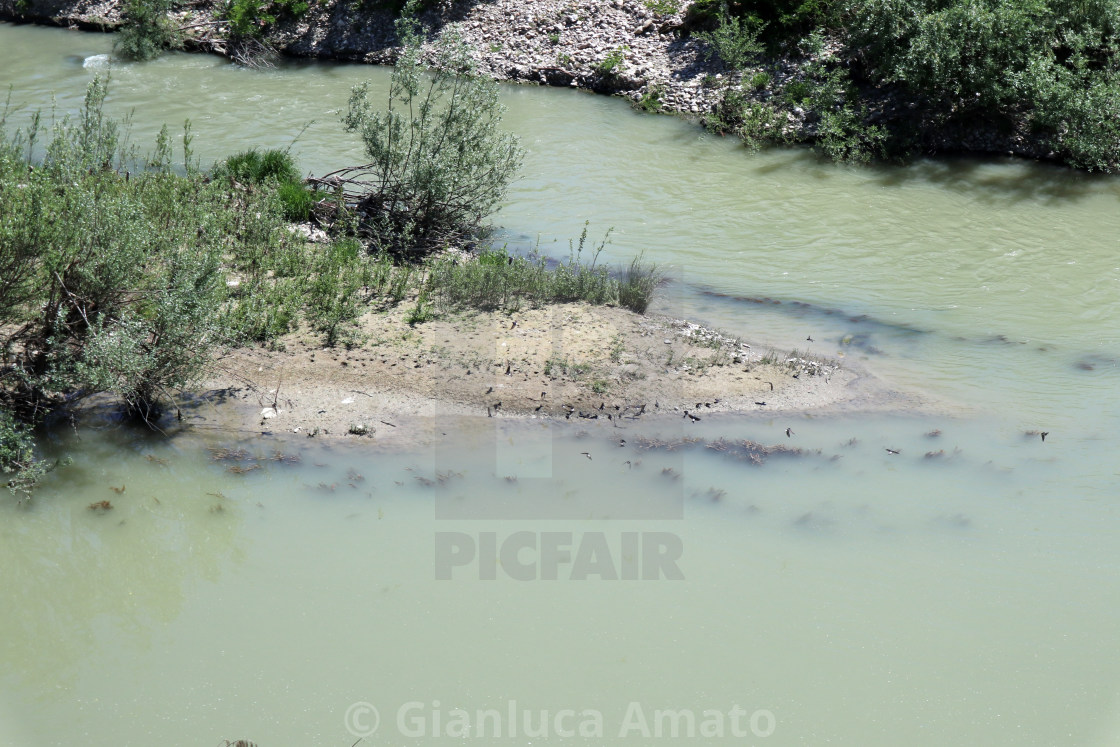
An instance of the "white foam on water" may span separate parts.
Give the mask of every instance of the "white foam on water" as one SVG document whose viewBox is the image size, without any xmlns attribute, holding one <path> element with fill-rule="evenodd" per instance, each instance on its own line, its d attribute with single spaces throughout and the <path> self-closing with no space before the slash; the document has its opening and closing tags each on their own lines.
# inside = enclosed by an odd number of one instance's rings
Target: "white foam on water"
<svg viewBox="0 0 1120 747">
<path fill-rule="evenodd" d="M 108 54 L 97 54 L 85 58 L 83 62 L 83 68 L 91 69 L 92 68 L 103 68 L 108 67 L 111 61 L 111 56 Z"/>
</svg>

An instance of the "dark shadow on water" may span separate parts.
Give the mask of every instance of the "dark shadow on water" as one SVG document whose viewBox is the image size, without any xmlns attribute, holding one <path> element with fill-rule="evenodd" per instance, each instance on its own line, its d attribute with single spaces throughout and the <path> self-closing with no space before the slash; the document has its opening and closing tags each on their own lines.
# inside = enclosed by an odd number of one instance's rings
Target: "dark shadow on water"
<svg viewBox="0 0 1120 747">
<path fill-rule="evenodd" d="M 986 205 L 1004 206 L 1026 201 L 1054 204 L 1080 199 L 1094 193 L 1109 192 L 1120 197 L 1120 181 L 1117 177 L 1083 172 L 1068 167 L 1013 158 L 988 158 L 956 156 L 921 160 L 905 165 L 881 165 L 869 167 L 878 185 L 888 188 L 902 187 L 917 183 L 927 183 L 963 194 Z"/>
</svg>

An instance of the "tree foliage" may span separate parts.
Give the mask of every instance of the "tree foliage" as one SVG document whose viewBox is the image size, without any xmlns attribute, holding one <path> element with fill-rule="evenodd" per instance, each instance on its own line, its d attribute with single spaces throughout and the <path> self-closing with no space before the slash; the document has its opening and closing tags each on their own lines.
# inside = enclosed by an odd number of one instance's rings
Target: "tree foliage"
<svg viewBox="0 0 1120 747">
<path fill-rule="evenodd" d="M 171 0 L 125 0 L 123 7 L 123 22 L 114 45 L 115 51 L 125 58 L 141 61 L 150 60 L 160 56 L 165 50 L 177 48 L 181 45 L 181 34 L 172 22 L 168 15 L 172 7 Z"/>
<path fill-rule="evenodd" d="M 710 42 L 740 38 L 742 29 L 765 23 L 765 38 L 772 52 L 783 45 L 786 53 L 810 47 L 802 73 L 776 92 L 793 107 L 808 103 L 810 134 L 833 138 L 821 148 L 834 154 L 867 153 L 864 147 L 849 148 L 860 141 L 880 141 L 885 151 L 901 152 L 916 129 L 918 141 L 951 127 L 958 131 L 983 130 L 1004 138 L 1013 136 L 1035 140 L 1061 160 L 1082 169 L 1116 171 L 1120 166 L 1120 3 L 1105 0 L 744 0 L 716 5 L 715 0 L 702 0 L 693 6 L 716 30 L 701 35 Z M 881 114 L 882 133 L 859 133 L 868 125 L 864 102 L 879 97 L 888 90 L 909 107 Z M 821 45 L 805 43 L 815 37 L 830 39 L 838 55 L 819 55 Z M 724 61 L 742 67 L 748 57 L 720 54 Z M 828 96 L 828 89 L 843 90 L 844 96 Z"/>
<path fill-rule="evenodd" d="M 901 85 L 939 116 L 959 122 L 997 120 L 1009 129 L 1023 123 L 1043 138 L 1072 165 L 1089 169 L 1116 170 L 1120 159 L 1120 4 L 1097 0 L 863 0 L 852 17 L 852 39 L 866 67 L 866 75 L 873 81 Z"/>
<path fill-rule="evenodd" d="M 95 79 L 88 91 L 84 108 L 76 119 L 64 119 L 56 126 L 39 168 L 29 168 L 20 137 L 7 140 L 0 161 L 0 198 L 5 206 L 0 223 L 0 265 L 7 269 L 0 309 L 3 351 L 0 391 L 26 419 L 84 392 L 109 391 L 120 395 L 132 411 L 146 418 L 154 413 L 161 393 L 190 384 L 203 371 L 215 330 L 218 303 L 224 288 L 219 271 L 221 240 L 209 199 L 200 199 L 200 179 L 175 177 L 160 169 L 131 176 L 118 171 L 128 157 L 121 144 L 118 125 L 102 114 L 107 89 L 103 80 Z M 170 160 L 166 150 L 153 160 Z M 170 148 L 164 132 L 163 148 Z"/>
<path fill-rule="evenodd" d="M 425 71 L 421 56 L 421 29 L 410 13 L 398 20 L 398 34 L 404 47 L 392 75 L 387 109 L 378 110 L 370 100 L 367 86 L 354 88 L 343 120 L 347 130 L 361 135 L 370 163 L 344 172 L 348 183 L 357 188 L 362 230 L 376 245 L 399 252 L 421 252 L 447 244 L 462 243 L 477 237 L 487 216 L 495 209 L 521 164 L 522 150 L 517 137 L 499 129 L 503 113 L 496 82 L 478 76 L 466 45 L 455 33 L 447 31 L 437 40 L 432 70 Z"/>
<path fill-rule="evenodd" d="M 763 45 L 757 40 L 765 24 L 754 17 L 745 17 L 731 16 L 725 4 L 718 23 L 713 30 L 696 32 L 696 36 L 708 45 L 706 54 L 709 58 L 718 57 L 724 64 L 733 69 L 741 69 L 752 59 L 763 51 Z"/>
</svg>

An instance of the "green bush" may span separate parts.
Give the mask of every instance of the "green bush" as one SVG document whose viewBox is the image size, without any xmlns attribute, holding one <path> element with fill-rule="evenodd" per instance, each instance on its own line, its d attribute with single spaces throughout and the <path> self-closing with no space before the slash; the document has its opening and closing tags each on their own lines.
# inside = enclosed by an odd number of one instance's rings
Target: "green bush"
<svg viewBox="0 0 1120 747">
<path fill-rule="evenodd" d="M 619 304 L 639 314 L 645 313 L 652 300 L 656 288 L 661 284 L 663 277 L 656 265 L 645 265 L 641 254 L 633 259 L 623 275 L 619 287 Z"/>
<path fill-rule="evenodd" d="M 141 160 L 123 144 L 118 123 L 103 114 L 107 85 L 98 77 L 90 84 L 84 107 L 76 117 L 61 119 L 51 133 L 41 164 L 29 170 L 33 144 L 42 137 L 35 117 L 30 128 L 10 136 L 0 130 L 0 315 L 0 406 L 13 417 L 33 424 L 44 413 L 97 392 L 117 393 L 130 412 L 150 422 L 179 389 L 191 386 L 205 374 L 215 347 L 228 341 L 238 330 L 226 322 L 237 318 L 246 326 L 267 324 L 259 319 L 278 307 L 264 290 L 283 285 L 283 270 L 307 282 L 306 262 L 293 254 L 300 245 L 283 227 L 280 201 L 274 189 L 230 192 L 228 182 L 204 179 L 191 165 L 178 174 L 170 167 L 170 141 L 164 128 L 145 171 L 125 171 Z M 248 313 L 233 313 L 242 306 L 227 287 L 223 261 L 248 281 L 259 279 Z M 288 292 L 298 312 L 304 286 L 295 283 Z M 6 459 L 11 463 L 17 450 L 8 427 Z M 184 161 L 190 162 L 189 128 L 184 132 Z"/>
<path fill-rule="evenodd" d="M 830 27 L 837 21 L 841 4 L 833 0 L 742 0 L 738 4 L 742 15 L 746 18 L 767 26 L 779 41 L 799 38 L 817 28 Z"/>
<path fill-rule="evenodd" d="M 115 52 L 125 58 L 140 61 L 151 60 L 161 55 L 165 50 L 181 47 L 181 35 L 168 16 L 171 9 L 171 0 L 126 0 L 123 6 L 122 25 L 114 43 Z"/>
<path fill-rule="evenodd" d="M 645 91 L 638 100 L 634 102 L 634 106 L 640 110 L 652 113 L 661 111 L 663 107 L 661 99 L 665 92 L 664 84 L 650 83 Z"/>
<path fill-rule="evenodd" d="M 796 106 L 801 106 L 809 102 L 812 96 L 813 88 L 808 81 L 799 80 L 793 81 L 784 86 L 782 90 L 782 98 L 791 105 Z"/>
<path fill-rule="evenodd" d="M 423 252 L 449 244 L 468 242 L 483 233 L 483 221 L 501 200 L 523 157 L 517 137 L 499 130 L 503 111 L 496 82 L 478 75 L 466 44 L 455 34 L 445 31 L 437 43 L 434 71 L 425 75 L 420 56 L 421 38 L 418 23 L 408 15 L 398 21 L 398 34 L 405 44 L 393 72 L 387 110 L 376 110 L 368 98 L 368 86 L 354 88 L 343 121 L 348 131 L 359 133 L 371 162 L 365 167 L 348 170 L 349 183 L 362 185 L 351 194 L 359 205 L 362 232 L 378 247 L 406 253 Z"/>
<path fill-rule="evenodd" d="M 753 150 L 769 145 L 789 144 L 790 138 L 785 128 L 786 114 L 772 105 L 750 100 L 744 93 L 735 89 L 725 91 L 714 111 L 704 118 L 704 126 L 710 130 L 721 134 L 733 133 L 739 136 L 747 147 Z"/>
<path fill-rule="evenodd" d="M 321 200 L 330 196 L 325 193 L 310 189 L 301 183 L 288 181 L 280 184 L 277 190 L 277 195 L 281 203 L 281 211 L 284 218 L 292 222 L 306 222 L 311 219 L 313 206 Z"/>
<path fill-rule="evenodd" d="M 293 157 L 288 152 L 275 149 L 262 150 L 252 149 L 231 156 L 215 165 L 212 171 L 213 178 L 228 178 L 244 184 L 261 185 L 271 181 L 276 183 L 299 182 L 301 178 Z"/>
<path fill-rule="evenodd" d="M 963 126 L 994 123 L 1009 131 L 1022 121 L 1030 125 L 1073 165 L 1090 169 L 1113 170 L 1120 167 L 1120 126 L 1115 115 L 1120 96 L 1120 4 L 1098 0 L 1047 2 L 1036 0 L 906 0 L 902 2 L 867 0 L 858 4 L 852 19 L 852 42 L 860 48 L 869 77 L 900 86 L 922 101 L 930 121 L 951 121 Z"/>
<path fill-rule="evenodd" d="M 25 411 L 44 409 L 82 393 L 105 391 L 119 394 L 132 412 L 148 419 L 161 396 L 194 380 L 206 364 L 209 348 L 200 341 L 214 338 L 213 320 L 222 286 L 218 272 L 220 242 L 211 231 L 213 199 L 203 199 L 198 180 L 155 171 L 128 179 L 112 166 L 123 161 L 118 125 L 101 114 L 107 87 L 97 78 L 88 90 L 85 106 L 76 120 L 65 119 L 56 126 L 41 167 L 27 174 L 24 159 L 13 157 L 18 138 L 8 140 L 8 152 L 0 182 L 0 199 L 6 205 L 0 225 L 1 265 L 18 265 L 13 301 L 3 305 L 4 349 L 9 357 L 0 381 L 0 389 Z"/>
<path fill-rule="evenodd" d="M 34 439 L 28 427 L 20 422 L 0 405 L 0 473 L 3 477 L 7 489 L 14 495 L 28 496 L 35 485 L 52 466 L 36 457 Z"/>
<path fill-rule="evenodd" d="M 211 178 L 230 181 L 244 186 L 265 187 L 276 192 L 280 205 L 280 212 L 284 219 L 293 222 L 307 222 L 311 217 L 313 205 L 329 195 L 309 188 L 302 183 L 294 158 L 286 151 L 271 149 L 263 151 L 252 149 L 231 156 L 216 164 L 211 171 Z"/>
<path fill-rule="evenodd" d="M 781 95 L 786 106 L 808 107 L 809 135 L 823 152 L 863 161 L 869 153 L 900 153 L 925 134 L 976 129 L 1003 135 L 1020 132 L 1038 140 L 1064 162 L 1080 168 L 1109 171 L 1120 169 L 1120 122 L 1114 113 L 1120 108 L 1120 4 L 1107 0 L 832 0 L 697 0 L 689 9 L 687 23 L 727 65 L 740 68 L 760 49 L 751 43 L 753 33 L 764 27 L 766 47 L 771 54 L 806 51 L 802 64 L 810 79 L 787 84 Z M 893 109 L 901 113 L 878 129 L 868 126 L 861 98 L 869 92 L 891 93 L 908 106 Z M 822 40 L 829 39 L 829 54 L 823 54 Z"/>
<path fill-rule="evenodd" d="M 695 36 L 709 45 L 705 53 L 709 59 L 718 58 L 728 67 L 736 70 L 744 68 L 748 62 L 763 51 L 763 47 L 757 38 L 764 25 L 753 18 L 743 18 L 729 15 L 725 13 L 714 30 L 697 32 Z"/>
<path fill-rule="evenodd" d="M 228 0 L 224 13 L 224 18 L 230 25 L 231 34 L 235 37 L 252 38 L 259 38 L 269 26 L 284 18 L 299 18 L 307 12 L 310 6 L 308 0 Z"/>
<path fill-rule="evenodd" d="M 334 346 L 340 341 L 350 339 L 353 332 L 352 324 L 361 316 L 376 293 L 383 289 L 391 267 L 388 259 L 384 257 L 372 259 L 366 255 L 358 241 L 352 238 L 343 238 L 319 248 L 312 261 L 306 302 L 308 319 L 314 329 L 323 333 L 327 346 Z"/>
<path fill-rule="evenodd" d="M 645 7 L 656 14 L 663 15 L 672 15 L 678 13 L 681 7 L 681 0 L 644 0 Z"/>
<path fill-rule="evenodd" d="M 620 46 L 608 53 L 594 68 L 600 74 L 606 76 L 613 75 L 625 60 L 625 55 L 629 48 L 625 46 Z"/>
</svg>

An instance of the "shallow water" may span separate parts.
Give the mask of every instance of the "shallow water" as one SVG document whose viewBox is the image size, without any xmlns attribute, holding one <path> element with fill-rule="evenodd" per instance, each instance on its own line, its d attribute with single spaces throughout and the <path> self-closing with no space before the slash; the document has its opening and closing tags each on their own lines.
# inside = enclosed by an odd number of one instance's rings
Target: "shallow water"
<svg viewBox="0 0 1120 747">
<path fill-rule="evenodd" d="M 894 383 L 961 406 L 960 416 L 707 417 L 700 423 L 576 429 L 507 423 L 491 433 L 451 419 L 432 424 L 447 436 L 438 448 L 401 455 L 366 444 L 337 447 L 256 439 L 244 446 L 259 459 L 219 460 L 205 447 L 237 447 L 233 434 L 163 440 L 108 425 L 57 435 L 56 452 L 75 456 L 27 506 L 0 501 L 0 745 L 202 743 L 248 738 L 260 744 L 351 744 L 372 722 L 355 702 L 378 705 L 384 743 L 448 743 L 456 707 L 471 712 L 479 744 L 560 741 L 582 710 L 602 714 L 601 734 L 567 741 L 650 743 L 626 713 L 636 702 L 655 729 L 654 710 L 715 711 L 730 735 L 730 708 L 742 707 L 745 737 L 707 740 L 755 744 L 1106 745 L 1120 739 L 1120 669 L 1116 467 L 1120 182 L 1016 162 L 930 161 L 903 168 L 859 169 L 822 164 L 800 151 L 752 154 L 677 120 L 634 114 L 622 102 L 569 91 L 507 88 L 508 122 L 530 149 L 524 171 L 498 219 L 509 242 L 562 253 L 586 221 L 616 230 L 605 255 L 622 262 L 638 250 L 671 266 L 675 279 L 662 308 L 721 326 L 755 341 L 844 356 Z M 190 118 L 203 162 L 244 147 L 285 146 L 314 118 L 294 147 L 306 169 L 317 173 L 354 162 L 361 154 L 334 121 L 350 85 L 370 77 L 383 87 L 384 69 L 300 64 L 269 72 L 245 71 L 212 57 L 174 55 L 147 65 L 113 65 L 112 109 L 134 112 L 133 141 L 147 145 L 160 125 Z M 72 110 L 111 45 L 110 37 L 0 25 L 0 64 L 17 100 Z M 553 718 L 543 739 L 478 727 L 477 710 L 508 708 Z M 652 544 L 679 542 L 681 580 L 603 580 L 671 568 L 644 551 L 642 532 Z M 526 572 L 533 551 L 502 555 L 520 531 L 535 542 L 569 543 Z M 753 460 L 718 438 L 803 449 Z M 401 705 L 421 701 L 426 737 L 396 720 Z M 641 449 L 644 437 L 705 443 Z M 281 447 L 298 465 L 269 459 Z"/>
</svg>

